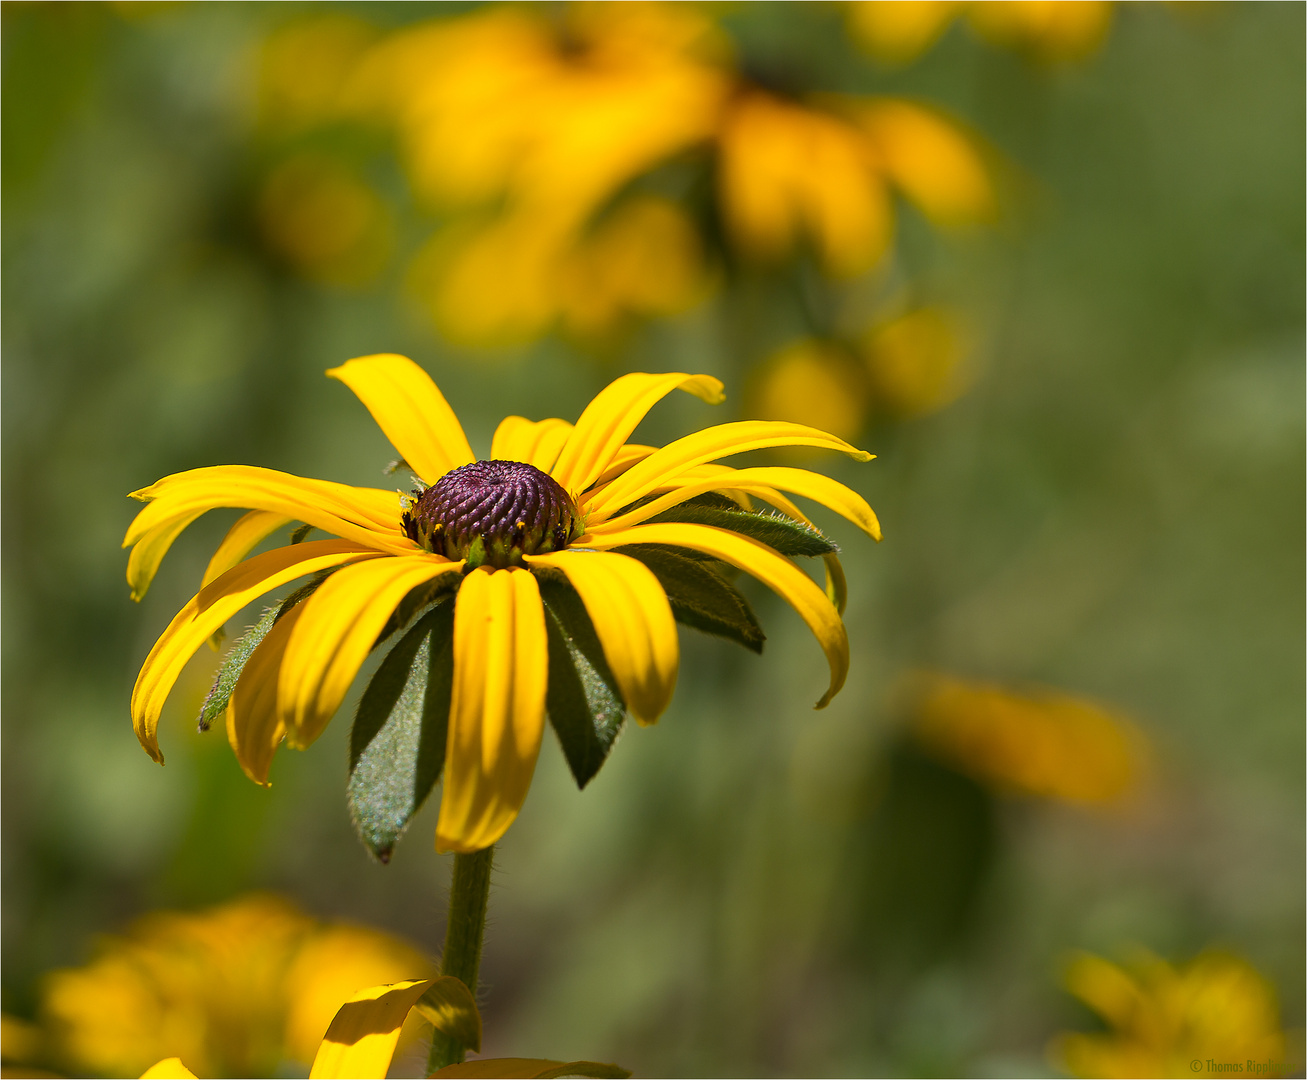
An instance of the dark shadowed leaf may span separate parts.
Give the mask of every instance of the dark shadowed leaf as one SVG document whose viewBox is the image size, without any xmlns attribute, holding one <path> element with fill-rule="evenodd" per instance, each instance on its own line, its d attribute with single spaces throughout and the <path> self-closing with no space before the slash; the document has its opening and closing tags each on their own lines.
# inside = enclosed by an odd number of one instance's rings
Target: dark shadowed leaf
<svg viewBox="0 0 1307 1080">
<path fill-rule="evenodd" d="M 387 862 L 394 844 L 429 794 L 443 768 L 453 672 L 453 603 L 443 603 L 421 618 L 390 651 L 367 686 L 360 701 L 351 734 L 350 769 L 347 794 L 351 817 L 362 842 L 383 862 Z"/>
<path fill-rule="evenodd" d="M 589 617 L 578 595 L 567 585 L 543 579 L 540 584 L 545 607 L 549 663 L 547 701 L 548 714 L 578 786 L 583 788 L 603 764 L 625 720 L 625 707 Z"/>
<path fill-rule="evenodd" d="M 765 636 L 747 600 L 709 564 L 690 558 L 676 550 L 658 545 L 629 545 L 614 550 L 643 562 L 655 574 L 667 595 L 677 621 L 707 633 L 731 639 L 761 654 Z"/>
</svg>

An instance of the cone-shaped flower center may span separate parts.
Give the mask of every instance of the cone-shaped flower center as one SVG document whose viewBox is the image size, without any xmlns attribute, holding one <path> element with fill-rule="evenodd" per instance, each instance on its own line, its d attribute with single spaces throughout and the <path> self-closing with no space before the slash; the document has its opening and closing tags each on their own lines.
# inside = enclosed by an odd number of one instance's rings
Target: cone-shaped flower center
<svg viewBox="0 0 1307 1080">
<path fill-rule="evenodd" d="M 559 550 L 581 534 L 582 527 L 577 506 L 557 481 L 530 464 L 486 459 L 451 470 L 412 503 L 402 517 L 405 534 L 426 549 L 453 559 L 466 559 L 471 567 L 486 565 L 498 568 L 521 564 L 521 556 Z"/>
</svg>

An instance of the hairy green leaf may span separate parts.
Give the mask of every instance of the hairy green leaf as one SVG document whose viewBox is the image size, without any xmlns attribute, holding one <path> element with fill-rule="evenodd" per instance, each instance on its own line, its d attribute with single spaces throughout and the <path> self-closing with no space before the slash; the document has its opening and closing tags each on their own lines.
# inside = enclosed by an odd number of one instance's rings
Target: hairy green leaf
<svg viewBox="0 0 1307 1080">
<path fill-rule="evenodd" d="M 766 544 L 783 555 L 814 557 L 836 552 L 837 546 L 814 527 L 780 514 L 732 509 L 690 501 L 670 508 L 648 520 L 659 523 L 667 522 L 701 524 L 729 530 Z"/>
<path fill-rule="evenodd" d="M 361 840 L 380 861 L 388 863 L 394 844 L 427 797 L 443 769 L 453 676 L 453 603 L 445 603 L 426 614 L 396 643 L 374 674 L 360 700 L 351 734 L 350 767 L 347 795 L 352 821 Z"/>
<path fill-rule="evenodd" d="M 318 574 L 310 581 L 293 592 L 277 605 L 267 608 L 261 619 L 235 642 L 221 664 L 213 685 L 202 706 L 198 722 L 199 731 L 208 731 L 212 724 L 226 709 L 245 665 L 254 651 L 267 635 L 277 620 L 290 609 L 311 595 L 336 568 Z"/>
<path fill-rule="evenodd" d="M 731 639 L 758 653 L 762 652 L 765 636 L 747 600 L 709 564 L 696 560 L 675 549 L 657 545 L 630 545 L 614 549 L 643 563 L 655 574 L 667 595 L 677 621 L 707 633 Z"/>
<path fill-rule="evenodd" d="M 579 596 L 569 586 L 555 581 L 541 580 L 541 594 L 545 605 L 548 642 L 548 675 L 547 712 L 578 786 L 583 788 L 601 767 L 625 720 L 625 706 L 590 619 Z"/>
</svg>

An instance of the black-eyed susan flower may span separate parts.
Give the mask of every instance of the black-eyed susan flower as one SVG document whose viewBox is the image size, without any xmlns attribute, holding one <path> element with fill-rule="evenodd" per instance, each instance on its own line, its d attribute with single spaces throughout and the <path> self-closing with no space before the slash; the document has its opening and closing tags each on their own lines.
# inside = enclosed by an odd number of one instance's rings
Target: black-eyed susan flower
<svg viewBox="0 0 1307 1080">
<path fill-rule="evenodd" d="M 276 896 L 252 895 L 196 913 L 157 911 L 140 918 L 122 934 L 103 938 L 89 964 L 52 972 L 43 979 L 40 1035 L 44 1059 L 73 1075 L 138 1076 L 154 1062 L 177 1055 L 203 1077 L 281 1075 L 292 1062 L 300 1070 L 315 1059 L 322 1036 L 343 1000 L 374 984 L 434 974 L 432 962 L 404 941 L 366 926 L 321 923 Z M 402 1033 L 398 1024 L 389 1048 L 393 1051 Z M 415 1017 L 404 1037 L 417 1035 Z"/>
<path fill-rule="evenodd" d="M 1182 966 L 1171 964 L 1145 950 L 1138 949 L 1121 965 L 1090 953 L 1078 953 L 1068 962 L 1063 979 L 1068 990 L 1101 1017 L 1109 1029 L 1100 1033 L 1063 1033 L 1049 1045 L 1050 1059 L 1071 1076 L 1119 1078 L 1138 1077 L 1178 1077 L 1221 1071 L 1267 1076 L 1299 1075 L 1302 1067 L 1300 1047 L 1291 1050 L 1280 1020 L 1274 987 L 1247 960 L 1224 951 L 1208 950 Z"/>
<path fill-rule="evenodd" d="M 812 630 L 829 663 L 829 683 L 819 708 L 842 687 L 850 660 L 841 610 L 844 578 L 833 547 L 785 494 L 817 500 L 878 538 L 877 520 L 862 496 L 823 475 L 787 467 L 734 469 L 714 463 L 719 457 L 767 447 L 804 446 L 838 450 L 865 461 L 870 455 L 823 431 L 787 422 L 744 421 L 711 427 L 658 448 L 626 442 L 653 405 L 678 387 L 713 403 L 723 396 L 718 379 L 680 373 L 623 375 L 602 391 L 573 423 L 508 417 L 497 427 L 489 459 L 477 460 L 452 410 L 426 373 L 406 357 L 386 354 L 357 359 L 329 372 L 358 395 L 421 483 L 411 495 L 307 479 L 249 466 L 218 466 L 175 474 L 133 494 L 147 504 L 127 531 L 129 584 L 139 598 L 175 537 L 202 513 L 220 507 L 246 508 L 210 562 L 201 590 L 175 617 L 143 663 L 131 701 L 134 727 L 145 750 L 162 763 L 156 732 L 164 703 L 188 658 L 236 613 L 259 597 L 308 577 L 234 646 L 204 709 L 202 723 L 225 715 L 229 740 L 247 776 L 266 784 L 272 756 L 282 741 L 301 749 L 315 740 L 341 704 L 365 659 L 382 642 L 399 637 L 362 696 L 352 738 L 351 804 L 366 843 L 383 857 L 443 771 L 437 849 L 471 853 L 491 846 L 514 820 L 528 791 L 548 714 L 578 783 L 585 784 L 601 764 L 627 713 L 644 725 L 656 721 L 671 699 L 678 668 L 677 620 L 761 650 L 763 635 L 747 603 L 720 571 L 732 566 L 753 575 L 788 601 Z M 306 541 L 300 528 L 290 544 L 247 557 L 261 541 L 293 521 L 334 536 Z M 824 556 L 828 583 L 824 591 L 793 560 L 798 556 Z M 752 511 L 755 497 L 779 512 Z"/>
</svg>

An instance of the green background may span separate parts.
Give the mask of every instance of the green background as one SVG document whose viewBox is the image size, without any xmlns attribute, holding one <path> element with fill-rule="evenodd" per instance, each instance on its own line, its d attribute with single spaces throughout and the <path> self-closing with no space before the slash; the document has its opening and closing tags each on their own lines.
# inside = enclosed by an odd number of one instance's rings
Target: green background
<svg viewBox="0 0 1307 1080">
<path fill-rule="evenodd" d="M 775 5 L 728 8 L 724 21 L 747 62 L 783 63 L 812 88 L 917 94 L 960 115 L 1012 164 L 1004 223 L 984 238 L 943 246 L 910 214 L 902 222 L 901 263 L 925 295 L 948 295 L 983 327 L 980 380 L 957 404 L 928 418 L 863 434 L 876 462 L 819 465 L 868 496 L 886 530 L 879 547 L 830 517 L 850 581 L 851 680 L 828 711 L 813 713 L 825 663 L 797 617 L 759 586 L 750 593 L 770 637 L 764 659 L 686 630 L 677 698 L 657 728 L 626 731 L 601 774 L 579 795 L 550 735 L 525 810 L 500 847 L 484 970 L 487 1053 L 615 1060 L 644 1075 L 1044 1075 L 1049 1037 L 1093 1022 L 1057 985 L 1060 961 L 1075 946 L 1110 954 L 1135 941 L 1180 961 L 1215 943 L 1244 954 L 1277 985 L 1288 1026 L 1304 1009 L 1303 467 L 1304 6 L 1125 4 L 1099 54 L 1053 70 L 981 44 L 958 25 L 917 65 L 882 74 L 848 45 L 834 7 Z M 32 1016 L 41 971 L 86 959 L 94 937 L 155 906 L 202 906 L 255 887 L 284 891 L 318 915 L 367 921 L 437 947 L 449 859 L 433 853 L 434 800 L 383 868 L 354 839 L 344 805 L 348 715 L 307 752 L 279 754 L 269 792 L 246 782 L 220 733 L 196 735 L 189 714 L 214 662 L 183 681 L 163 722 L 164 770 L 149 761 L 131 733 L 127 704 L 139 661 L 190 591 L 231 515 L 211 514 L 178 543 L 144 603 L 129 602 L 120 541 L 135 508 L 125 493 L 179 469 L 238 461 L 375 487 L 391 451 L 363 408 L 322 370 L 360 353 L 403 351 L 432 372 L 482 454 L 500 415 L 574 416 L 620 370 L 706 370 L 728 381 L 726 406 L 668 400 L 639 433 L 652 442 L 738 415 L 748 367 L 795 332 L 786 311 L 738 291 L 641 332 L 619 356 L 594 357 L 554 342 L 493 358 L 447 348 L 402 296 L 400 265 L 369 291 L 335 291 L 299 280 L 263 249 L 251 206 L 269 154 L 251 120 L 256 49 L 271 27 L 322 7 L 218 4 L 139 9 L 69 4 L 5 6 L 3 51 L 3 1005 Z M 1154 777 L 1142 807 L 1126 815 L 999 798 L 911 750 L 894 703 L 902 673 L 921 666 L 1010 683 L 1040 682 L 1111 703 L 1135 718 L 1154 743 Z M 405 251 L 430 233 L 391 165 Z M 391 26 L 452 9 L 379 5 L 346 9 Z"/>
</svg>

